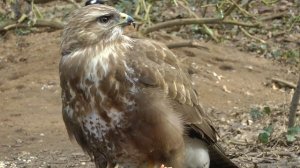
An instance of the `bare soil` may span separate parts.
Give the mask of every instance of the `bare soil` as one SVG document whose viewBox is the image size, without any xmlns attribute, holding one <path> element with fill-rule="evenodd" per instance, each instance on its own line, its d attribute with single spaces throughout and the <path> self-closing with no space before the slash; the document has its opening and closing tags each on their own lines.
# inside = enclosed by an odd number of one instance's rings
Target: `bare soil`
<svg viewBox="0 0 300 168">
<path fill-rule="evenodd" d="M 288 103 L 291 101 L 291 89 L 279 88 L 270 79 L 276 77 L 296 83 L 298 72 L 293 72 L 290 68 L 267 59 L 240 52 L 234 47 L 204 43 L 202 48 L 181 48 L 173 50 L 180 58 L 190 73 L 201 100 L 220 132 L 221 142 L 228 154 L 239 164 L 243 167 L 254 167 L 256 164 L 263 167 L 263 163 L 282 164 L 292 163 L 299 158 L 299 143 L 288 144 L 284 143 L 284 133 L 287 119 Z M 76 143 L 71 143 L 67 135 L 62 118 L 58 66 L 60 55 L 59 47 L 61 31 L 28 34 L 27 36 L 17 36 L 11 32 L 7 34 L 4 40 L 0 41 L 0 168 L 7 167 L 94 167 L 87 156 L 83 153 Z M 263 145 L 256 140 L 259 132 L 271 122 L 277 123 L 275 137 L 268 145 Z M 256 121 L 251 118 L 250 113 L 251 107 L 265 105 L 271 107 L 273 114 L 269 116 L 265 116 Z M 164 42 L 180 40 L 174 37 L 154 34 L 152 37 Z"/>
</svg>

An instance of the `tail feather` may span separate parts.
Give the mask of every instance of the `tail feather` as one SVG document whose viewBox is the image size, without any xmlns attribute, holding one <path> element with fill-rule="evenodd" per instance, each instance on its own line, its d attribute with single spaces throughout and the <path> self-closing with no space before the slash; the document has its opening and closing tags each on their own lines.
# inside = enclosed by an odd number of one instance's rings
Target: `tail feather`
<svg viewBox="0 0 300 168">
<path fill-rule="evenodd" d="M 210 158 L 210 168 L 239 168 L 239 166 L 238 166 L 228 158 L 225 154 L 225 153 L 221 147 L 216 143 L 212 145 L 208 146 Z"/>
</svg>

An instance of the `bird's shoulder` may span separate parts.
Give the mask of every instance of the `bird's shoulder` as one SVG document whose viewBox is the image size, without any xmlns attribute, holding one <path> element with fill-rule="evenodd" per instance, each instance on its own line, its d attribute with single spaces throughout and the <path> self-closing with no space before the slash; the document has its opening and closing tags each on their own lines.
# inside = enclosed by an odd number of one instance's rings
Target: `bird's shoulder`
<svg viewBox="0 0 300 168">
<path fill-rule="evenodd" d="M 154 87 L 162 89 L 170 98 L 176 100 L 180 103 L 185 104 L 192 106 L 199 103 L 198 102 L 197 94 L 187 73 L 182 67 L 179 59 L 165 44 L 149 39 L 135 39 L 132 45 L 132 49 L 127 51 L 126 56 L 126 62 L 128 66 L 132 68 L 134 76 L 138 79 L 138 82 L 146 87 Z"/>
</svg>

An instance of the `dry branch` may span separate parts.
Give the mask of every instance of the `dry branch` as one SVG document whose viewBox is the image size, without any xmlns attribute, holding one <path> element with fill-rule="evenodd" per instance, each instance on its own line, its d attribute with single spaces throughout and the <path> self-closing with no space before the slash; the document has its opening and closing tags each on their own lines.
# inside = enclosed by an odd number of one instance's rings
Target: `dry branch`
<svg viewBox="0 0 300 168">
<path fill-rule="evenodd" d="M 281 84 L 279 85 L 284 85 L 291 88 L 295 89 L 297 87 L 296 84 L 293 83 L 282 79 L 276 78 L 272 78 L 271 80 L 276 83 Z"/>
<path fill-rule="evenodd" d="M 254 16 L 246 10 L 241 7 L 241 6 L 236 3 L 237 2 L 232 1 L 232 2 L 239 10 L 243 15 L 251 17 L 251 18 L 255 18 L 255 16 Z"/>
<path fill-rule="evenodd" d="M 144 33 L 147 34 L 157 30 L 174 26 L 188 25 L 191 24 L 229 24 L 242 26 L 247 27 L 257 27 L 261 25 L 257 23 L 253 24 L 251 24 L 240 22 L 235 21 L 231 20 L 223 20 L 220 18 L 188 18 L 186 19 L 176 19 L 160 23 L 154 25 L 144 30 Z"/>
<path fill-rule="evenodd" d="M 284 29 L 283 31 L 275 32 L 272 34 L 272 37 L 276 37 L 284 35 L 286 32 Z"/>
<path fill-rule="evenodd" d="M 265 44 L 266 42 L 266 41 L 257 37 L 252 35 L 246 31 L 243 27 L 239 26 L 239 29 L 248 37 L 258 41 Z"/>
<path fill-rule="evenodd" d="M 229 8 L 225 10 L 224 14 L 224 18 L 231 14 L 236 7 L 237 5 L 234 4 L 238 4 L 242 1 L 240 0 L 235 1 L 237 2 L 233 2 L 233 3 Z"/>
<path fill-rule="evenodd" d="M 56 0 L 34 0 L 34 3 L 37 4 L 41 4 L 51 2 Z"/>
<path fill-rule="evenodd" d="M 260 25 L 259 23 L 251 24 L 240 22 L 235 21 L 231 20 L 222 20 L 222 18 L 188 18 L 184 19 L 176 19 L 155 24 L 154 25 L 147 28 L 142 32 L 145 34 L 147 34 L 157 30 L 174 26 L 188 25 L 193 24 L 229 24 L 242 26 L 247 27 L 259 27 Z"/>
<path fill-rule="evenodd" d="M 241 26 L 246 27 L 259 27 L 262 26 L 258 23 L 253 23 L 255 24 L 250 23 L 238 22 L 239 21 L 229 20 L 223 20 L 222 23 L 224 24 L 228 24 Z"/>
<path fill-rule="evenodd" d="M 280 13 L 276 13 L 269 16 L 268 16 L 263 17 L 259 20 L 264 21 L 280 18 L 288 15 L 288 13 L 286 12 L 282 12 Z"/>
<path fill-rule="evenodd" d="M 80 5 L 76 2 L 73 0 L 65 0 L 68 2 L 72 4 L 77 8 L 81 8 L 81 5 Z"/>
<path fill-rule="evenodd" d="M 167 47 L 171 49 L 175 48 L 186 47 L 203 48 L 201 49 L 209 50 L 208 48 L 200 44 L 201 43 L 193 40 L 191 40 L 187 41 L 175 42 L 166 44 Z"/>
<path fill-rule="evenodd" d="M 219 39 L 215 36 L 213 31 L 211 31 L 209 27 L 205 24 L 201 25 L 203 26 L 205 33 L 211 37 L 214 41 L 219 42 Z M 191 16 L 193 16 L 198 19 L 199 17 L 196 13 L 191 10 L 188 6 L 181 2 L 179 2 L 180 5 L 188 11 Z"/>
<path fill-rule="evenodd" d="M 154 31 L 164 28 L 175 26 L 187 25 L 194 24 L 205 24 L 218 23 L 222 21 L 222 18 L 198 18 L 200 19 L 192 18 L 188 18 L 186 19 L 176 19 L 168 21 L 162 22 L 163 23 L 158 23 L 144 30 L 144 33 L 147 34 Z"/>
<path fill-rule="evenodd" d="M 56 0 L 34 0 L 34 3 L 37 4 L 41 4 L 48 3 L 54 1 L 58 1 Z M 83 1 L 81 0 L 75 0 L 77 3 Z"/>
<path fill-rule="evenodd" d="M 0 32 L 7 31 L 16 28 L 20 28 L 37 27 L 49 27 L 55 29 L 63 29 L 64 25 L 63 23 L 55 21 L 43 20 L 37 20 L 34 25 L 29 25 L 25 23 L 17 23 L 13 21 L 9 21 L 1 25 L 0 26 Z"/>
<path fill-rule="evenodd" d="M 247 10 L 249 8 L 249 4 L 254 0 L 249 0 L 245 1 L 242 5 L 241 3 L 241 7 L 245 7 Z"/>
</svg>

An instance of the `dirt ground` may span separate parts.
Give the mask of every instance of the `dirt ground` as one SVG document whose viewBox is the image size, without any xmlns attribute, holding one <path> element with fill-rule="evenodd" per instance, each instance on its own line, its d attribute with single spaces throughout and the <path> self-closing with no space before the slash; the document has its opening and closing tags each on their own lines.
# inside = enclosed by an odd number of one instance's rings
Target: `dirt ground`
<svg viewBox="0 0 300 168">
<path fill-rule="evenodd" d="M 58 65 L 60 57 L 59 48 L 61 31 L 30 34 L 26 36 L 16 36 L 10 31 L 0 43 L 0 168 L 7 167 L 45 167 L 50 168 L 59 167 L 95 167 L 83 153 L 76 143 L 71 143 L 67 135 L 62 118 L 59 80 L 58 73 Z M 214 122 L 220 132 L 221 141 L 228 154 L 234 158 L 232 159 L 243 167 L 252 167 L 256 164 L 285 162 L 286 160 L 299 158 L 299 144 L 285 145 L 280 143 L 265 147 L 256 141 L 259 131 L 268 124 L 263 120 L 256 122 L 251 120 L 250 113 L 251 106 L 266 105 L 276 109 L 281 108 L 275 114 L 281 125 L 285 125 L 288 106 L 283 106 L 291 101 L 291 90 L 277 87 L 271 82 L 271 78 L 281 78 L 295 83 L 298 75 L 288 67 L 266 59 L 240 52 L 229 46 L 224 46 L 207 43 L 203 43 L 203 48 L 182 48 L 173 50 L 181 59 L 184 64 L 189 70 L 190 74 L 204 106 L 211 115 Z M 172 38 L 160 36 L 160 41 L 172 41 Z M 267 155 L 272 149 L 279 152 L 273 156 Z M 286 155 L 279 154 L 284 151 Z M 266 161 L 266 157 L 271 158 Z M 270 150 L 261 150 L 266 148 Z"/>
</svg>

